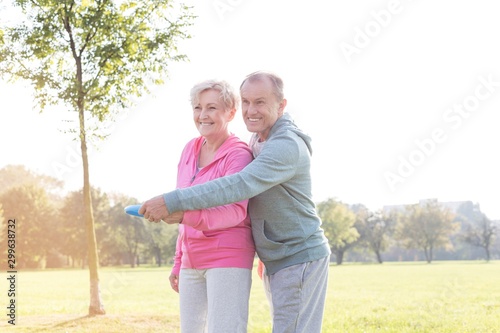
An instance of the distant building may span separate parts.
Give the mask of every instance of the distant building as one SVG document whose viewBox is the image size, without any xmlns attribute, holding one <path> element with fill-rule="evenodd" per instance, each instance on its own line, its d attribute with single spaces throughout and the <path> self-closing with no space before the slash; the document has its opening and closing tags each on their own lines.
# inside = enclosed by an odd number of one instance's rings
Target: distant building
<svg viewBox="0 0 500 333">
<path fill-rule="evenodd" d="M 469 215 L 472 213 L 480 212 L 480 207 L 478 203 L 474 203 L 471 201 L 462 201 L 444 202 L 440 202 L 434 198 L 429 199 L 422 199 L 417 203 L 421 206 L 431 202 L 438 203 L 441 207 L 449 209 L 453 213 L 458 214 Z M 393 212 L 404 212 L 407 206 L 414 205 L 412 204 L 406 204 L 404 205 L 387 205 L 383 206 L 382 210 L 384 214 L 389 214 Z"/>
</svg>

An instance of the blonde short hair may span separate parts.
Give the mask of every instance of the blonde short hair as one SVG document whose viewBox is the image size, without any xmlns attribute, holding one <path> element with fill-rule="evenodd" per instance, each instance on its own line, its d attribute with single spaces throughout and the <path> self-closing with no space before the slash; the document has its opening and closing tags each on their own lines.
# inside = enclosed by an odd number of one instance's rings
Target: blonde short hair
<svg viewBox="0 0 500 333">
<path fill-rule="evenodd" d="M 191 89 L 190 96 L 191 103 L 193 106 L 198 103 L 200 94 L 205 91 L 210 90 L 215 90 L 219 92 L 220 98 L 224 105 L 226 110 L 237 109 L 239 105 L 239 98 L 232 87 L 225 81 L 208 80 L 197 84 Z"/>
</svg>

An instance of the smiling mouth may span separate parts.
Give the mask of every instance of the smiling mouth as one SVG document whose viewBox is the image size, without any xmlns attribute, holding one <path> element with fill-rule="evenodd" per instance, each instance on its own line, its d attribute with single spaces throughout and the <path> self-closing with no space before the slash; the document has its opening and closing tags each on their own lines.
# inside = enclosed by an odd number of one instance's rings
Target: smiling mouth
<svg viewBox="0 0 500 333">
<path fill-rule="evenodd" d="M 200 122 L 199 121 L 199 125 L 202 126 L 209 126 L 214 124 L 215 123 Z"/>
<path fill-rule="evenodd" d="M 260 118 L 248 118 L 246 119 L 250 122 L 257 122 L 261 120 Z"/>
</svg>

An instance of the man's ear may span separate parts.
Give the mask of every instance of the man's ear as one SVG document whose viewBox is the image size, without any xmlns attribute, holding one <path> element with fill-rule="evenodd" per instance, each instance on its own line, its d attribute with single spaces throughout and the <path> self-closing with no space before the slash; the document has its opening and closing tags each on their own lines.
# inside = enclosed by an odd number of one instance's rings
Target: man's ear
<svg viewBox="0 0 500 333">
<path fill-rule="evenodd" d="M 279 103 L 278 112 L 279 116 L 282 116 L 284 112 L 284 110 L 287 104 L 287 100 L 285 99 L 284 99 Z"/>
</svg>

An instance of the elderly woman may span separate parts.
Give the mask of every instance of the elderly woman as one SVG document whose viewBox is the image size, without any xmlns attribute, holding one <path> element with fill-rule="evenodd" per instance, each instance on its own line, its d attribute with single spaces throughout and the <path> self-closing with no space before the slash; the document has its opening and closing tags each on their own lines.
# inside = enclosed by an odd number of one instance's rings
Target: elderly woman
<svg viewBox="0 0 500 333">
<path fill-rule="evenodd" d="M 211 332 L 216 333 L 235 333 L 247 331 L 248 307 L 251 284 L 251 273 L 255 252 L 250 221 L 247 211 L 248 199 L 227 205 L 181 213 L 174 265 L 169 279 L 172 288 L 179 293 L 180 301 L 181 333 Z M 229 131 L 228 125 L 234 118 L 238 104 L 238 98 L 231 87 L 225 81 L 206 81 L 194 86 L 191 91 L 191 100 L 194 124 L 201 135 L 189 141 L 183 151 L 178 165 L 177 188 L 185 188 L 238 172 L 253 160 L 252 153 L 246 144 Z"/>
</svg>

